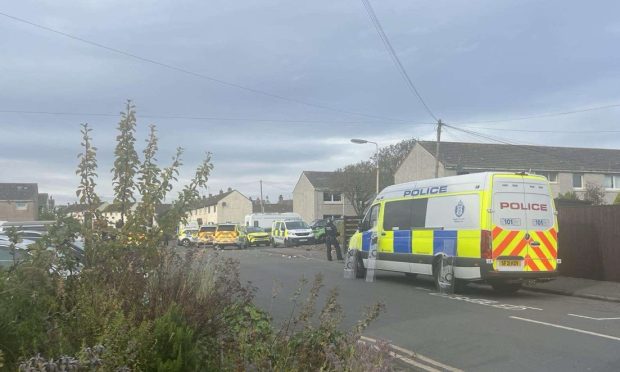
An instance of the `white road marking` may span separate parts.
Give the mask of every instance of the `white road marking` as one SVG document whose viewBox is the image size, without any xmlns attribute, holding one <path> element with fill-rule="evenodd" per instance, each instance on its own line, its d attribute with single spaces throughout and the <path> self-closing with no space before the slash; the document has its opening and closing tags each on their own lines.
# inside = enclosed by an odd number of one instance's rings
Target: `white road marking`
<svg viewBox="0 0 620 372">
<path fill-rule="evenodd" d="M 539 321 L 531 319 L 523 318 L 514 316 L 510 316 L 510 318 L 523 321 L 544 325 L 557 328 L 571 331 L 590 335 L 608 339 L 616 341 L 620 341 L 620 337 L 613 336 L 584 330 L 565 326 L 560 325 L 556 324 Z"/>
<path fill-rule="evenodd" d="M 522 305 L 501 304 L 497 301 L 493 300 L 483 299 L 470 298 L 466 296 L 458 295 L 445 294 L 436 292 L 433 292 L 428 294 L 430 295 L 456 300 L 462 301 L 470 303 L 502 309 L 509 310 L 534 310 L 541 311 L 544 309 Z"/>
<path fill-rule="evenodd" d="M 433 290 L 427 288 L 421 287 L 416 287 L 414 288 L 426 291 L 430 291 L 429 292 Z"/>
<path fill-rule="evenodd" d="M 389 343 L 389 347 L 396 351 L 390 351 L 390 355 L 404 362 L 430 372 L 441 372 L 441 370 L 452 372 L 464 372 L 463 370 L 449 366 L 415 352 Z M 369 342 L 374 344 L 378 342 L 376 339 L 365 336 L 361 336 L 362 342 Z M 433 366 L 431 366 L 420 363 L 424 362 Z M 433 367 L 441 368 L 439 370 Z"/>
<path fill-rule="evenodd" d="M 575 314 L 567 314 L 570 316 L 583 318 L 593 320 L 620 320 L 620 317 L 618 317 L 598 318 L 581 315 Z"/>
</svg>

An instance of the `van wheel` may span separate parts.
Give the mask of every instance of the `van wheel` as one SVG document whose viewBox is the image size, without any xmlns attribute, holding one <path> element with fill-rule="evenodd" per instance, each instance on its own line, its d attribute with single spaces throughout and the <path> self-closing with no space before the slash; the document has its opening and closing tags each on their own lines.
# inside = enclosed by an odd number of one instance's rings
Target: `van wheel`
<svg viewBox="0 0 620 372">
<path fill-rule="evenodd" d="M 355 277 L 359 279 L 361 279 L 365 278 L 366 274 L 366 270 L 364 267 L 363 260 L 359 251 L 355 250 L 356 251 L 353 251 L 355 255 L 355 269 L 354 267 L 355 273 Z"/>
<path fill-rule="evenodd" d="M 438 292 L 442 290 L 440 282 L 440 274 L 442 262 L 443 257 L 440 255 L 435 258 L 433 265 L 433 275 L 435 286 Z M 451 293 L 455 291 L 455 278 L 451 278 L 452 284 L 452 289 Z"/>
<path fill-rule="evenodd" d="M 492 282 L 491 285 L 494 290 L 500 293 L 506 294 L 510 294 L 515 293 L 522 287 L 522 283 L 499 282 Z"/>
<path fill-rule="evenodd" d="M 271 242 L 272 247 L 277 248 L 277 242 L 276 244 L 275 239 L 272 239 Z"/>
<path fill-rule="evenodd" d="M 290 247 L 291 245 L 288 239 L 284 239 L 284 247 Z"/>
<path fill-rule="evenodd" d="M 186 238 L 182 240 L 182 246 L 187 247 L 189 247 L 191 243 L 192 242 L 188 239 Z"/>
</svg>

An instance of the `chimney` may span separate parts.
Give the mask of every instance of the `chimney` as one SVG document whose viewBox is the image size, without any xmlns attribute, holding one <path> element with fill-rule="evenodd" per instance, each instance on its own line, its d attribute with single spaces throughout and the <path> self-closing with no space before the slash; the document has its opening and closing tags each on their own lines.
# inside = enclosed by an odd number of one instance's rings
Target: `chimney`
<svg viewBox="0 0 620 372">
<path fill-rule="evenodd" d="M 230 192 L 232 191 L 232 188 L 230 187 L 228 187 L 227 191 Z"/>
<path fill-rule="evenodd" d="M 222 193 L 223 195 L 223 191 L 221 188 L 219 191 L 220 196 Z"/>
<path fill-rule="evenodd" d="M 209 193 L 208 197 L 209 196 L 210 199 L 213 195 L 212 193 Z"/>
<path fill-rule="evenodd" d="M 278 203 L 283 203 L 284 200 L 283 195 L 280 194 L 278 198 Z"/>
</svg>

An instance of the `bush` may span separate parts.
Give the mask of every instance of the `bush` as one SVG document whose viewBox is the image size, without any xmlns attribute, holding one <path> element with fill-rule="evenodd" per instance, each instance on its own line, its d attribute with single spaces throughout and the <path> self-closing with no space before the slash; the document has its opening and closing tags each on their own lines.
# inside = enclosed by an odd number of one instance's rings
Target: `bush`
<svg viewBox="0 0 620 372">
<path fill-rule="evenodd" d="M 179 149 L 170 166 L 161 170 L 155 163 L 157 139 L 152 125 L 142 164 L 135 164 L 133 145 L 135 140 L 120 137 L 134 135 L 134 107 L 128 102 L 119 141 L 124 141 L 125 148 L 117 149 L 114 174 L 116 180 L 128 176 L 121 171 L 128 167 L 138 171 L 136 190 L 142 197 L 133 213 L 127 208 L 124 222 L 116 228 L 110 226 L 98 213 L 99 199 L 95 191 L 96 167 L 96 148 L 92 146 L 91 130 L 85 123 L 82 127 L 82 152 L 77 172 L 81 179 L 77 194 L 86 207 L 83 222 L 59 215 L 47 236 L 29 249 L 29 255 L 6 268 L 0 269 L 0 365 L 10 370 L 36 371 L 45 370 L 94 370 L 99 371 L 153 370 L 162 371 L 234 370 L 350 370 L 385 369 L 390 364 L 384 351 L 359 345 L 360 334 L 383 308 L 377 304 L 353 330 L 341 330 L 342 310 L 337 301 L 337 291 L 332 289 L 323 308 L 317 313 L 316 301 L 323 286 L 321 277 L 316 278 L 302 302 L 306 281 L 302 280 L 293 300 L 292 316 L 281 328 L 275 329 L 268 314 L 253 304 L 254 288 L 240 281 L 239 262 L 203 251 L 187 250 L 183 256 L 161 244 L 163 233 L 172 231 L 185 218 L 190 207 L 199 198 L 199 189 L 205 186 L 212 167 L 209 154 L 197 169 L 193 178 L 181 191 L 167 214 L 158 219 L 159 226 L 154 224 L 154 212 L 171 189 L 181 163 Z M 84 237 L 84 257 L 74 255 L 72 244 L 78 236 Z M 123 193 L 121 203 L 131 201 L 135 193 L 118 189 Z"/>
</svg>

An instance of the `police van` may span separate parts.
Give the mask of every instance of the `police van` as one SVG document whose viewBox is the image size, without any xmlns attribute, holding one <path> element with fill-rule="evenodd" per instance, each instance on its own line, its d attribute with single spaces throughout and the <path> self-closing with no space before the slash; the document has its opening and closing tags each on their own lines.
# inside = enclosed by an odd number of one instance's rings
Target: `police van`
<svg viewBox="0 0 620 372">
<path fill-rule="evenodd" d="M 558 254 L 558 227 L 555 209 L 549 183 L 543 176 L 523 173 L 486 172 L 418 181 L 389 186 L 378 194 L 349 243 L 349 248 L 355 255 L 354 271 L 359 278 L 364 275 L 370 247 L 376 242 L 377 254 L 375 265 L 377 269 L 407 273 L 411 275 L 421 274 L 434 276 L 437 287 L 442 257 L 454 257 L 454 276 L 458 285 L 470 281 L 486 281 L 500 292 L 516 292 L 525 280 L 548 280 L 557 276 Z"/>
</svg>

